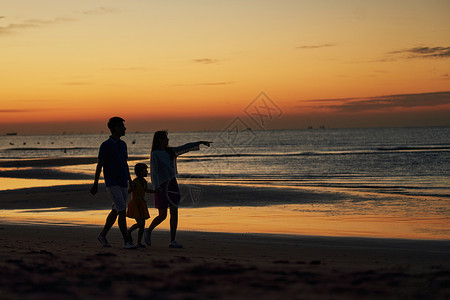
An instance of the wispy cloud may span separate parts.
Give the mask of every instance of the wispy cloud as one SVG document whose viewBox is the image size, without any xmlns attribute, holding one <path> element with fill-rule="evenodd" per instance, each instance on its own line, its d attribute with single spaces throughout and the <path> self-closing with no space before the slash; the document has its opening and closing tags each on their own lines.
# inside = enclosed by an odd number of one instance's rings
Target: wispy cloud
<svg viewBox="0 0 450 300">
<path fill-rule="evenodd" d="M 150 68 L 142 67 L 113 67 L 109 68 L 103 68 L 100 70 L 105 71 L 109 71 L 126 72 L 145 72 L 151 70 Z"/>
<path fill-rule="evenodd" d="M 38 110 L 33 109 L 1 109 L 0 112 L 1 113 L 5 114 L 10 113 L 21 113 L 34 112 Z"/>
<path fill-rule="evenodd" d="M 331 47 L 337 46 L 337 44 L 333 43 L 324 43 L 326 44 L 309 45 L 304 45 L 295 47 L 295 49 L 306 49 L 304 50 L 311 49 L 315 49 Z"/>
<path fill-rule="evenodd" d="M 414 94 L 404 94 L 357 98 L 347 98 L 325 99 L 302 101 L 305 105 L 299 106 L 297 108 L 323 109 L 325 108 L 337 112 L 348 112 L 352 113 L 357 112 L 362 112 L 386 110 L 391 110 L 397 108 L 435 107 L 441 105 L 450 104 L 450 91 L 445 91 L 443 92 L 422 93 Z"/>
<path fill-rule="evenodd" d="M 0 26 L 0 35 L 13 33 L 19 30 L 25 29 L 38 28 L 42 27 L 56 24 L 60 23 L 69 22 L 75 21 L 75 19 L 67 18 L 56 18 L 54 19 L 47 20 L 39 19 L 31 19 L 25 20 L 19 23 L 12 23 L 5 26 Z"/>
<path fill-rule="evenodd" d="M 201 83 L 183 84 L 175 84 L 171 86 L 173 86 L 177 87 L 184 86 L 220 86 L 233 84 L 236 82 L 232 81 L 227 81 L 225 82 L 207 82 Z"/>
<path fill-rule="evenodd" d="M 68 82 L 62 83 L 62 85 L 73 86 L 82 86 L 93 85 L 93 82 L 84 82 L 80 81 L 78 82 Z"/>
<path fill-rule="evenodd" d="M 440 46 L 436 47 L 431 47 L 423 46 L 421 47 L 415 47 L 407 49 L 391 51 L 387 54 L 400 55 L 406 55 L 406 58 L 412 58 L 410 59 L 417 58 L 450 58 L 450 47 L 444 47 Z"/>
<path fill-rule="evenodd" d="M 111 14 L 116 13 L 121 10 L 116 8 L 108 7 L 97 7 L 99 8 L 89 9 L 91 10 L 77 11 L 77 12 L 84 15 L 94 15 Z"/>
<path fill-rule="evenodd" d="M 194 63 L 205 64 L 214 64 L 219 62 L 219 60 L 218 59 L 206 58 L 202 58 L 198 59 L 194 59 L 193 61 Z"/>
<path fill-rule="evenodd" d="M 21 21 L 22 22 L 12 23 L 4 26 L 0 26 L 0 35 L 10 34 L 18 32 L 20 30 L 36 28 L 39 28 L 56 24 L 66 22 L 71 22 L 78 21 L 79 17 L 73 18 L 65 18 L 43 19 L 29 19 Z M 97 15 L 110 14 L 118 12 L 119 10 L 115 8 L 109 7 L 100 7 L 89 10 L 80 11 L 74 12 L 80 15 Z M 0 16 L 0 19 L 6 19 L 6 16 Z"/>
</svg>

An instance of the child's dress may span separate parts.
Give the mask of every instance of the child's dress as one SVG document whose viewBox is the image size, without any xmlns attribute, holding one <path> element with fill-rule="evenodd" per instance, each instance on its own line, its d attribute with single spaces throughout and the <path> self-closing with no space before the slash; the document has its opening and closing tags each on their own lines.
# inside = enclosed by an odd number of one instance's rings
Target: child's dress
<svg viewBox="0 0 450 300">
<path fill-rule="evenodd" d="M 128 204 L 127 214 L 126 214 L 128 218 L 146 219 L 150 218 L 147 205 L 145 198 L 145 194 L 147 190 L 147 182 L 145 179 L 139 180 L 139 178 L 133 179 L 131 198 L 130 202 Z"/>
</svg>

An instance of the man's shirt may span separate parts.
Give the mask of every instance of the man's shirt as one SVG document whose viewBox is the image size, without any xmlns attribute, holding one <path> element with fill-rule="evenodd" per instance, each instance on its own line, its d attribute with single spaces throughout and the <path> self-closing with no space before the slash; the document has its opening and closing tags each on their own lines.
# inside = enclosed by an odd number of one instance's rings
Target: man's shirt
<svg viewBox="0 0 450 300">
<path fill-rule="evenodd" d="M 117 185 L 123 187 L 128 187 L 129 172 L 129 168 L 127 162 L 128 155 L 127 152 L 127 146 L 125 142 L 121 140 L 117 141 L 111 137 L 101 144 L 98 157 L 99 159 L 104 161 L 103 168 L 103 173 L 106 187 L 111 186 Z"/>
</svg>

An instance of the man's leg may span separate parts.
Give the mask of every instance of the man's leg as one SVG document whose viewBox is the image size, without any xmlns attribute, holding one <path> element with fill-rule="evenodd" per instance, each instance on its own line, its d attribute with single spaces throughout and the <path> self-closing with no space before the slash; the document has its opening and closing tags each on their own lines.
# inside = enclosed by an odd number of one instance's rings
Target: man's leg
<svg viewBox="0 0 450 300">
<path fill-rule="evenodd" d="M 113 209 L 112 209 L 107 218 L 103 229 L 100 234 L 100 236 L 105 237 L 111 228 L 114 224 L 117 218 L 117 211 Z"/>
<path fill-rule="evenodd" d="M 131 242 L 129 239 L 127 230 L 126 219 L 126 211 L 120 211 L 118 214 L 118 225 L 124 240 L 124 243 Z"/>
<path fill-rule="evenodd" d="M 107 234 L 115 222 L 117 217 L 117 211 L 114 209 L 112 209 L 107 218 L 103 229 L 98 237 L 98 239 L 104 248 L 105 247 L 111 247 L 111 246 L 107 240 L 106 237 Z"/>
</svg>

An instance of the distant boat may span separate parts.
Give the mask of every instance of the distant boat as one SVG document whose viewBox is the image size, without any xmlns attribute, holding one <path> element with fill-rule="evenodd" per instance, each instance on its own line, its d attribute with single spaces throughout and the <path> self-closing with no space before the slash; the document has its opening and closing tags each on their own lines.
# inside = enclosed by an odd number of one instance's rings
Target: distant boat
<svg viewBox="0 0 450 300">
<path fill-rule="evenodd" d="M 6 133 L 7 136 L 15 136 L 18 134 L 15 132 L 11 132 L 13 133 Z"/>
</svg>

